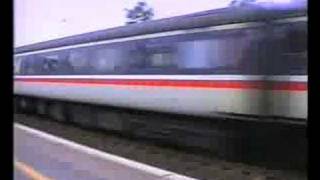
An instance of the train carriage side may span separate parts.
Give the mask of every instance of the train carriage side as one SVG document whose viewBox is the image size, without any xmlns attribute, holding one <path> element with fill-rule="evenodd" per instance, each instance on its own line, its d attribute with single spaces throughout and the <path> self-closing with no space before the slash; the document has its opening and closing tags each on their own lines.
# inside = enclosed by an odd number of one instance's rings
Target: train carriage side
<svg viewBox="0 0 320 180">
<path fill-rule="evenodd" d="M 15 95 L 21 95 L 54 99 L 131 108 L 210 117 L 235 117 L 245 119 L 252 118 L 258 121 L 261 117 L 272 118 L 289 119 L 296 122 L 305 122 L 307 115 L 307 37 L 306 15 L 268 22 L 242 23 L 201 28 L 161 33 L 136 37 L 121 38 L 79 47 L 75 46 L 22 53 L 15 56 L 15 70 L 14 91 Z"/>
</svg>

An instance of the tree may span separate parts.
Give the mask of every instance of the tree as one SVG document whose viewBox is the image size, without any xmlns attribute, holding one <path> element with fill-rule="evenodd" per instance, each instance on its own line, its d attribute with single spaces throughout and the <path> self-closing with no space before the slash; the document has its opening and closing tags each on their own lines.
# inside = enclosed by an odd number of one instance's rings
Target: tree
<svg viewBox="0 0 320 180">
<path fill-rule="evenodd" d="M 149 7 L 148 6 L 145 2 L 140 1 L 140 2 L 137 3 L 133 9 L 125 9 L 126 13 L 127 11 L 126 18 L 128 19 L 126 23 L 126 24 L 130 24 L 139 23 L 145 21 L 151 20 L 153 17 L 154 16 L 153 9 Z"/>
</svg>

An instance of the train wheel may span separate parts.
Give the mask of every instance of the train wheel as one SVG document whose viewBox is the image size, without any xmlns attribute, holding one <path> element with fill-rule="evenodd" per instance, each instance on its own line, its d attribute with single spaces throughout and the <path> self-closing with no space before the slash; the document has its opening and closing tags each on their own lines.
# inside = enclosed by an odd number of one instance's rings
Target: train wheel
<svg viewBox="0 0 320 180">
<path fill-rule="evenodd" d="M 14 97 L 14 102 L 13 103 L 14 109 L 14 113 L 20 113 L 21 111 L 21 107 L 19 106 L 19 102 L 20 98 L 18 97 Z"/>
<path fill-rule="evenodd" d="M 98 109 L 97 110 L 96 116 L 97 118 L 97 127 L 105 130 L 118 131 L 124 131 L 124 117 L 119 112 L 106 108 L 100 108 Z"/>
<path fill-rule="evenodd" d="M 91 108 L 91 107 L 87 105 L 76 104 L 72 104 L 70 105 L 69 106 L 69 115 L 70 121 L 79 125 L 83 127 L 91 128 L 95 128 L 97 127 L 96 118 L 96 113 L 97 113 L 94 108 Z"/>
<path fill-rule="evenodd" d="M 36 113 L 39 115 L 46 115 L 48 106 L 47 102 L 44 100 L 37 100 L 36 105 Z"/>
<path fill-rule="evenodd" d="M 67 119 L 67 118 L 65 106 L 60 102 L 50 102 L 48 106 L 47 105 L 48 109 L 48 116 L 53 119 L 55 120 L 63 122 L 68 120 Z"/>
<path fill-rule="evenodd" d="M 34 101 L 36 101 L 32 98 L 28 97 L 23 97 L 19 98 L 19 99 L 17 103 L 19 104 L 17 104 L 19 111 L 20 109 L 22 113 L 33 113 L 34 111 Z"/>
</svg>

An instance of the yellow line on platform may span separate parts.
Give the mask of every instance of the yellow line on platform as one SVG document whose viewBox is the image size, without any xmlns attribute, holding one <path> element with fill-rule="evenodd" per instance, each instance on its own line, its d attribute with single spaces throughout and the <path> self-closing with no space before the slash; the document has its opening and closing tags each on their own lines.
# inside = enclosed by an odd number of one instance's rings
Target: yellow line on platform
<svg viewBox="0 0 320 180">
<path fill-rule="evenodd" d="M 54 180 L 50 178 L 43 175 L 34 169 L 30 166 L 22 162 L 16 161 L 14 163 L 15 168 L 16 168 L 21 171 L 27 176 L 33 180 Z"/>
</svg>

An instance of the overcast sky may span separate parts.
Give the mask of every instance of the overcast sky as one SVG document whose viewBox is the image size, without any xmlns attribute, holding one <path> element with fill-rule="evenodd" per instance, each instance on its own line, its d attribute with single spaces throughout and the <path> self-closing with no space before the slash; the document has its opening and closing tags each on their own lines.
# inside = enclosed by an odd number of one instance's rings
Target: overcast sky
<svg viewBox="0 0 320 180">
<path fill-rule="evenodd" d="M 99 30 L 124 25 L 126 21 L 125 16 L 126 15 L 125 8 L 132 8 L 139 0 L 14 0 L 14 33 L 15 37 L 14 42 L 15 47 L 19 46 L 52 39 Z M 144 0 L 147 4 L 153 8 L 155 14 L 154 19 L 158 19 L 180 15 L 207 10 L 225 7 L 229 4 L 231 0 Z M 297 2 L 306 2 L 306 0 L 257 0 L 257 2 L 271 2 L 288 6 L 288 3 Z"/>
<path fill-rule="evenodd" d="M 137 0 L 15 0 L 14 7 L 14 30 L 15 38 L 14 42 L 15 46 L 19 46 L 66 36 L 119 26 L 124 25 L 126 20 L 124 8 L 131 8 L 136 4 Z M 145 0 L 154 10 L 155 15 L 154 19 L 158 19 L 173 16 L 217 8 L 226 7 L 231 0 Z"/>
</svg>

